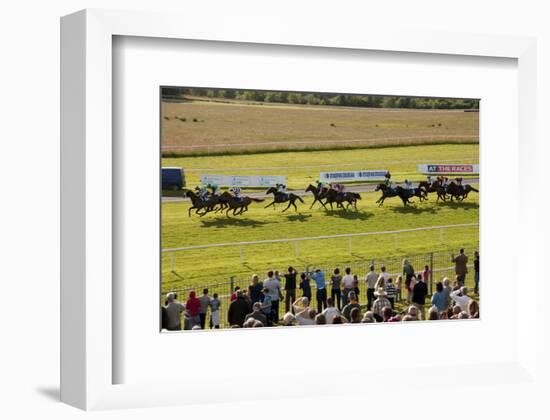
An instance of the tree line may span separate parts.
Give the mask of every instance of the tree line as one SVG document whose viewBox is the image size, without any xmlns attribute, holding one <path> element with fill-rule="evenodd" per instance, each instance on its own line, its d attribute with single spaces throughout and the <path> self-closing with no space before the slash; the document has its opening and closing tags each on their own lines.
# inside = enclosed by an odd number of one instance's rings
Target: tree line
<svg viewBox="0 0 550 420">
<path fill-rule="evenodd" d="M 318 93 L 290 92 L 225 89 L 183 88 L 171 87 L 162 89 L 162 96 L 166 99 L 176 99 L 183 100 L 200 97 L 218 100 L 239 100 L 266 103 L 276 103 L 310 105 L 322 105 L 356 107 L 385 108 L 434 109 L 479 109 L 479 100 L 473 99 L 434 98 L 391 96 L 348 94 Z"/>
</svg>

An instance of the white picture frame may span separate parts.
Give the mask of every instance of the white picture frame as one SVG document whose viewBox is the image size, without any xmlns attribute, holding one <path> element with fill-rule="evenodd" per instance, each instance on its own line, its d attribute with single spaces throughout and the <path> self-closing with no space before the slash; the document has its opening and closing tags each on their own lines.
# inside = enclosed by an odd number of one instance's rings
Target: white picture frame
<svg viewBox="0 0 550 420">
<path fill-rule="evenodd" d="M 357 37 L 345 32 L 330 38 L 316 38 L 311 32 L 303 36 L 293 31 L 283 34 L 268 30 L 257 34 L 244 34 L 226 27 L 205 29 L 190 22 L 183 24 L 181 16 L 171 14 L 121 11 L 87 10 L 63 17 L 61 27 L 62 76 L 62 155 L 62 210 L 61 359 L 61 400 L 82 409 L 124 408 L 212 401 L 212 395 L 181 397 L 180 390 L 173 392 L 159 384 L 113 384 L 113 303 L 112 181 L 113 177 L 112 108 L 112 57 L 114 36 L 131 36 L 194 40 L 212 40 L 237 43 L 244 49 L 249 44 L 276 44 L 345 50 L 364 50 L 510 58 L 517 61 L 519 79 L 518 112 L 520 147 L 518 162 L 520 180 L 536 179 L 537 167 L 530 164 L 530 156 L 536 155 L 539 140 L 533 120 L 537 114 L 537 97 L 538 45 L 533 37 L 475 35 L 458 33 L 430 35 L 412 31 L 396 32 L 390 37 L 369 36 Z M 528 303 L 518 301 L 519 325 L 517 359 L 506 371 L 512 384 L 529 383 L 538 390 L 546 379 L 540 369 L 536 355 L 542 327 L 534 322 L 526 322 Z M 518 258 L 537 254 L 535 218 L 531 217 L 528 197 L 534 193 L 535 184 L 525 182 L 526 187 L 520 190 L 517 211 L 521 224 L 517 240 L 522 244 Z M 484 378 L 502 370 L 502 366 L 488 366 L 483 372 Z M 538 278 L 535 264 L 522 270 L 529 278 Z"/>
</svg>

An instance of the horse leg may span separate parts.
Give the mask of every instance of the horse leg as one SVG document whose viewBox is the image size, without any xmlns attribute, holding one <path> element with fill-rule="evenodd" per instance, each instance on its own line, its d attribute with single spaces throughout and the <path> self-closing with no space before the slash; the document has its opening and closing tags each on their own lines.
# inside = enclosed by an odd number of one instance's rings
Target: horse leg
<svg viewBox="0 0 550 420">
<path fill-rule="evenodd" d="M 188 213 L 188 217 L 191 217 L 191 210 L 195 207 L 191 206 L 193 207 L 190 207 Z"/>
<path fill-rule="evenodd" d="M 315 198 L 310 207 L 311 210 L 313 206 L 318 200 L 317 198 L 316 198 Z"/>
<path fill-rule="evenodd" d="M 264 208 L 267 208 L 271 206 L 274 206 L 275 202 L 275 199 L 273 202 L 265 206 Z"/>
<path fill-rule="evenodd" d="M 290 208 L 290 206 L 294 203 L 291 201 L 290 200 L 288 206 L 281 212 L 284 212 Z"/>
</svg>

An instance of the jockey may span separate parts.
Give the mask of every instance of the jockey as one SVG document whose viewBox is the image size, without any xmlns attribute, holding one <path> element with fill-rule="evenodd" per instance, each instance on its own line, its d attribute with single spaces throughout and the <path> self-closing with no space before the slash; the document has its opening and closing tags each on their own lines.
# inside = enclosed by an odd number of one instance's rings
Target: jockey
<svg viewBox="0 0 550 420">
<path fill-rule="evenodd" d="M 456 179 L 457 185 L 459 189 L 459 191 L 463 191 L 464 189 L 464 187 L 462 183 L 463 182 L 463 178 L 461 177 L 457 177 Z"/>
<path fill-rule="evenodd" d="M 391 188 L 392 181 L 391 180 L 391 173 L 388 171 L 387 171 L 384 177 L 385 177 L 385 182 L 384 180 L 385 185 Z"/>
<path fill-rule="evenodd" d="M 234 195 L 236 199 L 240 201 L 244 198 L 242 196 L 242 191 L 240 187 L 232 187 L 230 190 Z"/>
<path fill-rule="evenodd" d="M 428 175 L 427 178 L 428 185 L 431 187 L 432 186 L 434 181 L 432 176 L 430 175 Z"/>
<path fill-rule="evenodd" d="M 443 177 L 442 182 L 442 187 L 445 188 L 448 186 L 448 181 L 449 181 L 448 177 Z"/>
<path fill-rule="evenodd" d="M 276 184 L 277 190 L 278 193 L 282 194 L 285 199 L 289 197 L 289 194 L 287 193 L 286 188 L 287 188 L 285 184 Z"/>
<path fill-rule="evenodd" d="M 322 180 L 318 179 L 315 181 L 316 185 L 316 186 L 319 192 L 325 187 L 325 184 Z"/>
<path fill-rule="evenodd" d="M 339 195 L 343 196 L 345 193 L 345 185 L 343 184 L 338 183 L 333 185 L 332 188 L 337 191 Z"/>
<path fill-rule="evenodd" d="M 276 186 L 277 192 L 281 193 L 286 194 L 286 185 L 282 184 L 276 184 Z"/>
<path fill-rule="evenodd" d="M 216 195 L 219 189 L 219 186 L 217 184 L 213 183 L 209 183 L 206 187 L 210 189 L 212 195 Z"/>
<path fill-rule="evenodd" d="M 203 185 L 199 186 L 201 187 L 197 187 L 198 194 L 202 201 L 207 201 L 209 192 L 208 194 L 207 186 Z"/>
<path fill-rule="evenodd" d="M 414 190 L 412 186 L 412 182 L 407 179 L 405 179 L 404 184 L 404 189 L 412 193 L 414 193 Z"/>
</svg>

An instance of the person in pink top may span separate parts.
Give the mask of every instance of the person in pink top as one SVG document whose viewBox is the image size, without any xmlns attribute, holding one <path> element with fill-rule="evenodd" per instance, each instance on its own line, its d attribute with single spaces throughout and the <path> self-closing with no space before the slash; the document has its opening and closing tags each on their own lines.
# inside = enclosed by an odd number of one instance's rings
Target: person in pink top
<svg viewBox="0 0 550 420">
<path fill-rule="evenodd" d="M 194 291 L 189 292 L 189 297 L 186 303 L 186 311 L 189 318 L 190 326 L 191 328 L 196 325 L 200 326 L 200 318 L 199 314 L 201 305 L 199 300 L 196 296 L 196 292 Z"/>
<path fill-rule="evenodd" d="M 424 283 L 428 284 L 429 279 L 430 275 L 430 269 L 428 265 L 425 265 L 424 268 L 424 272 L 423 270 L 422 276 Z"/>
</svg>

